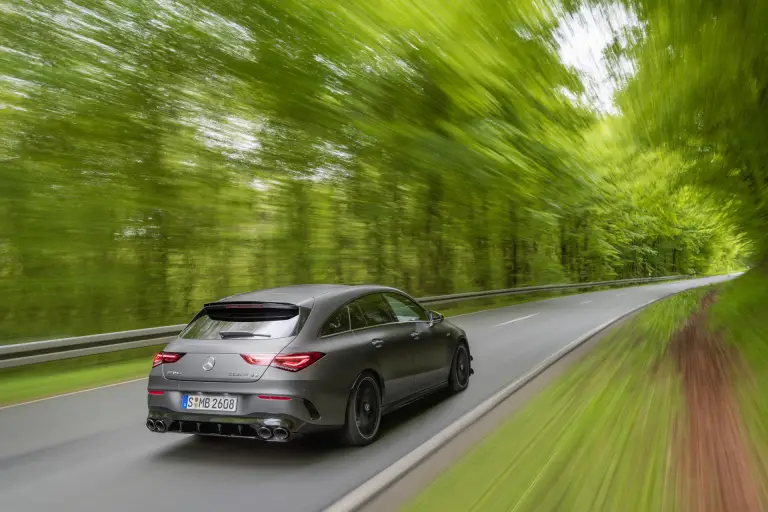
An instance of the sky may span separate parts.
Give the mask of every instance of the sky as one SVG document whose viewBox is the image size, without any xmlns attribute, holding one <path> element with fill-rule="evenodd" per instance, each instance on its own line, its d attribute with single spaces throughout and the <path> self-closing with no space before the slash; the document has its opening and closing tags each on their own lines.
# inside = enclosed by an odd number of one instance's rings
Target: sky
<svg viewBox="0 0 768 512">
<path fill-rule="evenodd" d="M 602 9 L 583 7 L 563 24 L 558 34 L 558 41 L 560 45 L 560 56 L 563 62 L 576 68 L 584 75 L 585 85 L 589 92 L 589 101 L 602 112 L 617 114 L 617 110 L 613 103 L 613 96 L 617 86 L 610 76 L 607 63 L 602 53 L 605 48 L 613 39 L 615 30 L 639 24 L 637 17 L 621 5 L 613 4 Z M 623 73 L 631 73 L 632 64 L 627 61 L 620 64 Z"/>
</svg>

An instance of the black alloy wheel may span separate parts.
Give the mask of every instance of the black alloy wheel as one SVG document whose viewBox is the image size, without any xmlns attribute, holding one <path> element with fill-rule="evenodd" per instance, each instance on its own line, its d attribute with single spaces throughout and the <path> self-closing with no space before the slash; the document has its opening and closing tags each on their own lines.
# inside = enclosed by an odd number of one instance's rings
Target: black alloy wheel
<svg viewBox="0 0 768 512">
<path fill-rule="evenodd" d="M 470 358 L 466 343 L 460 343 L 457 347 L 454 356 L 449 381 L 450 389 L 454 392 L 460 392 L 467 388 L 471 372 Z"/>
<path fill-rule="evenodd" d="M 364 373 L 358 380 L 351 393 L 347 409 L 347 419 L 345 428 L 343 433 L 344 441 L 348 444 L 360 446 L 369 444 L 375 440 L 378 434 L 381 421 L 381 392 L 378 382 L 372 374 Z"/>
</svg>

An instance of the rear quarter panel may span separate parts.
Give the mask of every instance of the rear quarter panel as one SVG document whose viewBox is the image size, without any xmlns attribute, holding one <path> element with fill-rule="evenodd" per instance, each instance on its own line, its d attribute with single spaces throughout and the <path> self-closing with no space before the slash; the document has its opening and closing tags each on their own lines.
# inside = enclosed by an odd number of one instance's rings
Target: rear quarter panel
<svg viewBox="0 0 768 512">
<path fill-rule="evenodd" d="M 306 386 L 308 394 L 314 397 L 317 401 L 316 405 L 323 415 L 328 414 L 339 419 L 333 423 L 343 424 L 346 407 L 350 392 L 359 374 L 367 369 L 381 375 L 375 356 L 375 349 L 358 334 L 352 331 L 342 334 L 294 343 L 285 349 L 283 353 L 318 351 L 326 355 L 307 369 L 294 373 L 287 372 L 280 378 L 301 380 Z M 270 369 L 270 376 L 275 373 Z"/>
</svg>

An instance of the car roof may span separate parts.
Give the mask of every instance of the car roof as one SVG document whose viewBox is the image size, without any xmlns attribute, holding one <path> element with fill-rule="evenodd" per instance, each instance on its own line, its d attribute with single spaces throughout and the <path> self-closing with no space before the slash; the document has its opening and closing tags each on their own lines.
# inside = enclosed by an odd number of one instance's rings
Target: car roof
<svg viewBox="0 0 768 512">
<path fill-rule="evenodd" d="M 299 285 L 279 287 L 243 293 L 224 298 L 216 302 L 233 302 L 242 301 L 265 302 L 277 302 L 293 304 L 312 309 L 303 327 L 298 335 L 296 340 L 313 340 L 317 338 L 319 329 L 333 312 L 346 303 L 368 294 L 391 292 L 403 294 L 403 291 L 388 286 L 372 285 L 350 285 L 315 284 L 311 285 Z"/>
<path fill-rule="evenodd" d="M 316 301 L 337 303 L 338 301 L 342 302 L 370 292 L 400 291 L 390 287 L 375 285 L 349 285 L 327 284 L 305 284 L 279 287 L 237 294 L 221 299 L 216 302 L 235 302 L 239 301 L 258 302 L 279 302 L 300 305 L 309 305 Z"/>
</svg>

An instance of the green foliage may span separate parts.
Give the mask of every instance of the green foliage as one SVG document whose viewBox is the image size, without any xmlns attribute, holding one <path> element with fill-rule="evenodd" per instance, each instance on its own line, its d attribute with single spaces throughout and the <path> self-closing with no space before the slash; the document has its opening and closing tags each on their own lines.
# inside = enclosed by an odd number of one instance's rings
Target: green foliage
<svg viewBox="0 0 768 512">
<path fill-rule="evenodd" d="M 11 0 L 0 5 L 0 293 L 0 340 L 12 341 L 120 330 L 187 321 L 203 301 L 247 290 L 302 282 L 379 283 L 401 286 L 417 296 L 518 285 L 724 270 L 738 263 L 743 245 L 693 191 L 673 189 L 669 176 L 681 165 L 674 155 L 641 148 L 628 153 L 621 130 L 570 101 L 583 90 L 578 75 L 560 62 L 553 33 L 559 22 L 556 12 L 532 0 L 501 2 L 272 0 L 114 3 Z"/>
<path fill-rule="evenodd" d="M 741 0 L 730 2 L 710 0 L 631 0 L 624 2 L 638 13 L 642 26 L 629 41 L 611 49 L 614 56 L 624 56 L 634 61 L 637 72 L 621 95 L 619 103 L 638 141 L 646 147 L 662 148 L 680 155 L 683 161 L 679 177 L 680 182 L 694 184 L 711 197 L 756 246 L 756 254 L 764 256 L 768 245 L 768 147 L 764 142 L 768 133 L 768 120 L 764 114 L 768 103 L 768 67 L 765 58 L 768 41 L 765 25 L 768 21 L 768 5 L 758 0 Z"/>
</svg>

